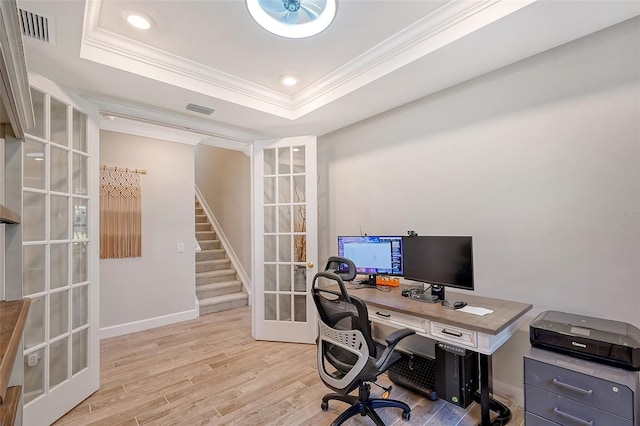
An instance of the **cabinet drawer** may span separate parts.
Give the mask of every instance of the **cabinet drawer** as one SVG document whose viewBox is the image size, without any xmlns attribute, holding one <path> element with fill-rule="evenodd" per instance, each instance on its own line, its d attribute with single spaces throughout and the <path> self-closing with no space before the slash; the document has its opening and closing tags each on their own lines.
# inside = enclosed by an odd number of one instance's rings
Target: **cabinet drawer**
<svg viewBox="0 0 640 426">
<path fill-rule="evenodd" d="M 530 385 L 525 385 L 525 409 L 526 411 L 562 425 L 581 426 L 632 426 L 632 420 L 620 417 L 611 413 L 581 403 L 550 392 L 539 389 Z"/>
<path fill-rule="evenodd" d="M 525 412 L 525 425 L 528 426 L 560 426 L 556 423 L 538 416 L 533 414 L 529 412 Z"/>
<path fill-rule="evenodd" d="M 525 358 L 525 384 L 530 385 L 597 408 L 628 419 L 633 419 L 633 392 L 626 386 L 595 377 L 527 358 Z"/>
<path fill-rule="evenodd" d="M 473 348 L 477 347 L 477 333 L 472 331 L 434 322 L 431 322 L 431 330 L 430 334 L 436 339 L 451 342 Z"/>
<path fill-rule="evenodd" d="M 369 309 L 369 319 L 372 321 L 390 325 L 391 326 L 413 329 L 418 332 L 425 333 L 427 330 L 427 325 L 428 321 L 412 316 L 405 315 L 394 311 L 378 308 L 372 308 Z"/>
</svg>

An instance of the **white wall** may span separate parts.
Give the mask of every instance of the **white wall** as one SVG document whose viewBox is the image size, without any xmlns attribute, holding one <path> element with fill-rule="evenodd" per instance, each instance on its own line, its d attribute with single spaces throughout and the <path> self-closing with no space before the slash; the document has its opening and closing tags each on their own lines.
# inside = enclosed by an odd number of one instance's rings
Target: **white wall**
<svg viewBox="0 0 640 426">
<path fill-rule="evenodd" d="M 195 171 L 196 184 L 201 192 L 216 218 L 248 276 L 251 277 L 251 201 L 250 158 L 242 152 L 209 146 L 200 144 L 196 146 Z"/>
<path fill-rule="evenodd" d="M 143 228 L 142 257 L 127 259 L 103 259 L 100 263 L 101 334 L 103 338 L 118 335 L 197 317 L 195 297 L 195 232 L 194 147 L 189 145 L 107 131 L 100 131 L 100 165 L 147 169 L 148 173 L 141 176 L 142 190 Z M 185 251 L 179 254 L 175 248 L 178 242 L 184 243 Z"/>
<path fill-rule="evenodd" d="M 640 326 L 640 119 L 640 19 L 635 19 L 531 58 L 320 138 L 319 143 L 320 249 L 321 259 L 336 252 L 336 235 L 364 232 L 371 234 L 403 234 L 412 229 L 423 235 L 473 235 L 476 294 L 533 303 L 535 313 L 552 309 L 620 320 Z M 522 387 L 522 354 L 528 347 L 526 324 L 517 336 L 494 356 L 494 379 L 508 389 Z"/>
</svg>

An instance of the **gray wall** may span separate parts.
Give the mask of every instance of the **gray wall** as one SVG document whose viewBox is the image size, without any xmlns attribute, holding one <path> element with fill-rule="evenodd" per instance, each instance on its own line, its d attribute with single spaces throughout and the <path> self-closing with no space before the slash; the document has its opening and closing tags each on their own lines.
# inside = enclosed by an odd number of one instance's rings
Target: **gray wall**
<svg viewBox="0 0 640 426">
<path fill-rule="evenodd" d="M 126 259 L 101 259 L 100 264 L 100 274 L 101 328 L 103 337 L 117 335 L 191 318 L 197 317 L 195 297 L 195 273 L 194 146 L 108 131 L 100 131 L 100 156 L 102 165 L 147 169 L 149 174 L 142 175 L 142 224 L 143 228 L 142 257 Z M 175 248 L 179 242 L 184 243 L 185 251 L 179 254 Z"/>
<path fill-rule="evenodd" d="M 473 235 L 476 294 L 533 303 L 534 315 L 547 308 L 621 320 L 640 326 L 640 214 L 640 19 L 635 19 L 531 58 L 320 138 L 319 149 L 320 260 L 336 252 L 336 234 L 403 234 L 412 229 L 423 235 Z M 494 356 L 494 379 L 507 393 L 519 392 L 522 385 L 522 353 L 528 348 L 527 325 Z"/>
<path fill-rule="evenodd" d="M 209 146 L 200 144 L 196 146 L 195 165 L 195 180 L 198 187 L 221 227 L 224 234 L 229 241 L 248 276 L 251 277 L 251 176 L 251 165 L 250 158 L 242 152 Z"/>
</svg>

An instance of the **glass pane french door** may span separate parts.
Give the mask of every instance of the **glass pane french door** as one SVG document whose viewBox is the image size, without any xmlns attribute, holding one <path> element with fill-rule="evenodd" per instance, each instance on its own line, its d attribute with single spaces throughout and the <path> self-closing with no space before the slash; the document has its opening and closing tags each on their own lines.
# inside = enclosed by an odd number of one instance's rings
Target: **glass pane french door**
<svg viewBox="0 0 640 426">
<path fill-rule="evenodd" d="M 91 225 L 92 217 L 97 217 L 95 190 L 90 181 L 90 164 L 98 170 L 95 149 L 97 145 L 97 127 L 92 117 L 63 92 L 48 91 L 46 79 L 40 87 L 31 89 L 37 126 L 27 131 L 23 157 L 23 296 L 33 299 L 25 328 L 23 353 L 24 371 L 24 425 L 50 424 L 97 389 L 99 384 L 99 352 L 97 304 L 97 243 L 93 243 L 97 233 Z"/>
<path fill-rule="evenodd" d="M 254 335 L 255 339 L 311 343 L 315 340 L 317 324 L 315 310 L 309 291 L 313 276 L 316 270 L 317 246 L 316 224 L 317 220 L 316 192 L 316 137 L 296 137 L 272 141 L 259 141 L 254 144 L 254 275 Z"/>
</svg>

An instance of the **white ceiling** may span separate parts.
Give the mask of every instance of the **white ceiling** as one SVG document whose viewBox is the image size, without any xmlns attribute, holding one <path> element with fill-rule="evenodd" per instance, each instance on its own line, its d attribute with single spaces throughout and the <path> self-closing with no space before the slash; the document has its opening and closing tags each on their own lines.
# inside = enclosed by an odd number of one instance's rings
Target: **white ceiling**
<svg viewBox="0 0 640 426">
<path fill-rule="evenodd" d="M 28 68 L 94 101 L 104 113 L 151 123 L 165 123 L 175 127 L 190 128 L 213 144 L 240 149 L 253 139 L 311 134 L 322 135 L 599 30 L 640 14 L 640 2 L 623 0 L 390 0 L 339 0 L 337 16 L 328 30 L 308 39 L 285 39 L 266 32 L 252 20 L 243 0 L 98 0 L 44 1 L 18 0 L 18 7 L 50 19 L 52 44 L 24 37 Z M 130 28 L 121 16 L 124 9 L 140 10 L 153 18 L 155 25 L 147 32 Z M 215 109 L 211 116 L 204 116 L 184 109 L 189 102 Z M 278 80 L 285 74 L 295 74 L 301 82 L 294 88 L 283 87 Z"/>
</svg>

